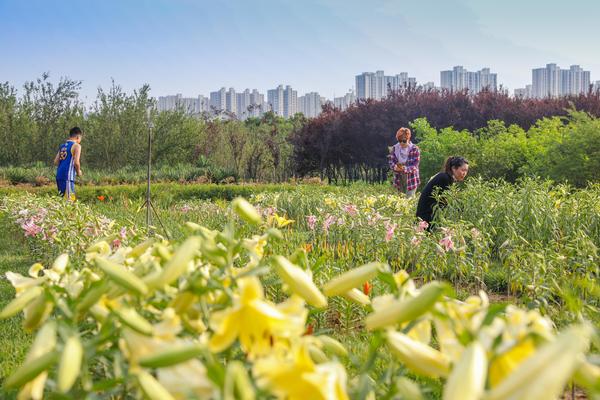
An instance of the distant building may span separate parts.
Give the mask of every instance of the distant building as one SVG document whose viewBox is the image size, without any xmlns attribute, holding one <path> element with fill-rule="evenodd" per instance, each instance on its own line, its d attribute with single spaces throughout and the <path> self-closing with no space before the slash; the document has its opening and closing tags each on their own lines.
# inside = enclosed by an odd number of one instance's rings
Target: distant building
<svg viewBox="0 0 600 400">
<path fill-rule="evenodd" d="M 578 65 L 572 65 L 568 70 L 562 69 L 555 64 L 547 64 L 545 68 L 537 68 L 532 70 L 532 96 L 536 98 L 556 97 L 572 95 L 577 95 L 583 93 L 587 93 L 590 87 L 590 71 L 585 71 Z"/>
<path fill-rule="evenodd" d="M 293 90 L 288 84 L 284 89 L 283 85 L 279 85 L 276 89 L 268 90 L 267 95 L 267 100 L 269 109 L 278 115 L 287 118 L 291 117 L 298 112 L 297 91 Z"/>
<path fill-rule="evenodd" d="M 435 83 L 433 82 L 427 82 L 420 86 L 424 90 L 435 90 L 436 88 Z"/>
<path fill-rule="evenodd" d="M 390 91 L 396 91 L 410 87 L 416 87 L 416 78 L 408 77 L 408 73 L 404 72 L 393 76 L 386 76 L 382 70 L 374 72 L 365 72 L 355 77 L 356 91 L 356 95 L 357 99 L 371 99 L 380 100 L 388 96 Z"/>
<path fill-rule="evenodd" d="M 180 110 L 190 115 L 197 115 L 209 112 L 209 100 L 204 96 L 200 95 L 196 98 L 185 98 L 181 94 L 165 96 L 158 97 L 157 111 L 169 111 Z"/>
<path fill-rule="evenodd" d="M 342 97 L 334 97 L 333 104 L 334 108 L 339 108 L 341 111 L 345 110 L 357 101 L 357 98 L 353 91 L 350 91 Z"/>
<path fill-rule="evenodd" d="M 213 92 L 210 93 L 209 105 L 211 109 L 211 113 L 217 113 L 222 112 L 226 110 L 226 90 L 223 86 L 219 91 Z"/>
<path fill-rule="evenodd" d="M 310 92 L 298 98 L 298 112 L 303 113 L 306 117 L 311 118 L 317 117 L 321 112 L 321 108 L 324 103 L 323 98 L 316 92 Z"/>
<path fill-rule="evenodd" d="M 532 98 L 533 96 L 532 85 L 526 85 L 526 87 L 524 88 L 519 88 L 514 90 L 514 96 L 520 98 Z"/>
<path fill-rule="evenodd" d="M 237 95 L 234 89 L 230 88 L 226 93 L 226 108 L 225 108 L 227 112 L 236 114 L 235 113 L 239 110 L 237 110 Z"/>
<path fill-rule="evenodd" d="M 476 94 L 486 89 L 492 91 L 497 91 L 497 73 L 491 73 L 489 68 L 484 68 L 476 72 L 467 71 L 463 66 L 455 66 L 452 70 L 442 71 L 440 72 L 441 84 L 441 88 L 452 91 L 459 91 L 468 90 L 469 94 Z"/>
</svg>

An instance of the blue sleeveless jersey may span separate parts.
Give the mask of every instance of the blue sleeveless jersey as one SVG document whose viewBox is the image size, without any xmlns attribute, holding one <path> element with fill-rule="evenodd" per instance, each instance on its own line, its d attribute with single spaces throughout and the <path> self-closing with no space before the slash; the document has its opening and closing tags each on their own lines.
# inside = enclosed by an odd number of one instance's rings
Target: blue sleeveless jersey
<svg viewBox="0 0 600 400">
<path fill-rule="evenodd" d="M 76 174 L 74 166 L 74 159 L 73 155 L 74 151 L 73 146 L 76 143 L 72 141 L 67 141 L 61 145 L 59 149 L 59 162 L 56 176 L 56 180 L 65 181 L 74 181 Z"/>
</svg>

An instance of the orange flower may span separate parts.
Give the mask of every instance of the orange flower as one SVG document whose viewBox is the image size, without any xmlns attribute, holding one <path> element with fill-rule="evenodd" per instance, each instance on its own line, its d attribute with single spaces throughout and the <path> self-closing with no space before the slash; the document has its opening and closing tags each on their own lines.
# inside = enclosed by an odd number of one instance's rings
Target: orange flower
<svg viewBox="0 0 600 400">
<path fill-rule="evenodd" d="M 306 328 L 306 330 L 304 334 L 305 335 L 312 335 L 314 331 L 314 328 L 312 324 L 308 324 Z"/>
<path fill-rule="evenodd" d="M 370 294 L 372 287 L 372 286 L 368 281 L 363 284 L 363 293 L 368 296 Z"/>
<path fill-rule="evenodd" d="M 313 247 L 314 246 L 310 243 L 305 243 L 304 248 L 306 252 L 308 252 L 312 251 Z"/>
<path fill-rule="evenodd" d="M 101 195 L 97 196 L 98 200 L 102 201 L 102 203 L 105 199 L 105 196 L 104 195 Z"/>
</svg>

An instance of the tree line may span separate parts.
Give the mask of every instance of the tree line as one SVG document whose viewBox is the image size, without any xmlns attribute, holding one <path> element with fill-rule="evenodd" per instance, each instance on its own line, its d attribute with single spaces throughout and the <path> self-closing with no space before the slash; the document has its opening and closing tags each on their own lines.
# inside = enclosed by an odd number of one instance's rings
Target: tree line
<svg viewBox="0 0 600 400">
<path fill-rule="evenodd" d="M 388 179 L 387 148 L 395 142 L 394 133 L 401 126 L 412 126 L 414 140 L 422 149 L 422 174 L 427 177 L 436 171 L 444 157 L 451 154 L 462 154 L 472 158 L 474 172 L 486 177 L 498 177 L 512 181 L 523 175 L 535 174 L 559 180 L 568 180 L 579 185 L 598 178 L 599 139 L 600 94 L 596 92 L 556 99 L 532 99 L 512 98 L 505 92 L 483 92 L 471 97 L 467 92 L 455 92 L 413 89 L 392 92 L 382 101 L 362 100 L 343 111 L 326 104 L 319 118 L 306 119 L 301 113 L 287 120 L 269 112 L 260 117 L 241 121 L 230 115 L 214 118 L 190 116 L 182 110 L 157 112 L 147 84 L 129 94 L 113 82 L 109 89 L 99 88 L 94 103 L 87 107 L 79 101 L 80 82 L 65 77 L 54 83 L 46 73 L 40 78 L 26 83 L 21 92 L 7 82 L 0 84 L 0 167 L 50 163 L 58 147 L 72 126 L 80 126 L 84 131 L 83 164 L 89 167 L 110 170 L 126 167 L 140 167 L 146 164 L 147 137 L 150 121 L 153 128 L 152 158 L 157 165 L 209 165 L 238 180 L 281 182 L 293 177 L 318 176 L 334 182 L 361 180 L 378 183 Z"/>
</svg>

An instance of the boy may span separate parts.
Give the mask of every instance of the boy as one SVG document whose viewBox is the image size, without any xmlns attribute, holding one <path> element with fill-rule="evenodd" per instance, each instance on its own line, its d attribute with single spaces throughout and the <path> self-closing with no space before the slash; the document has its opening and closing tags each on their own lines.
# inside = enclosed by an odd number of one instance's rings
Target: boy
<svg viewBox="0 0 600 400">
<path fill-rule="evenodd" d="M 64 197 L 69 201 L 75 201 L 75 176 L 82 176 L 80 164 L 82 130 L 78 127 L 73 127 L 70 131 L 68 140 L 60 146 L 59 150 L 53 162 L 57 167 L 56 179 L 59 195 Z"/>
</svg>

